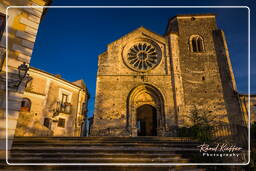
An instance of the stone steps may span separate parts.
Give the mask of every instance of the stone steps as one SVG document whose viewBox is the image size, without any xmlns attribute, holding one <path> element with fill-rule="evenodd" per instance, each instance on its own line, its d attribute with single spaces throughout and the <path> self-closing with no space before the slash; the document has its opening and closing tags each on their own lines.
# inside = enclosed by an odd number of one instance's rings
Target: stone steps
<svg viewBox="0 0 256 171">
<path fill-rule="evenodd" d="M 150 153 L 132 152 L 134 153 L 121 152 L 123 153 L 115 153 L 115 155 L 107 153 L 101 152 L 96 152 L 92 154 L 93 153 L 81 153 L 77 152 L 77 153 L 68 152 L 64 151 L 66 152 L 61 152 L 62 155 L 66 156 L 74 154 L 77 156 L 114 156 L 112 157 L 119 156 L 141 156 L 145 155 L 146 156 L 173 156 L 178 154 L 161 153 L 154 154 Z M 24 156 L 28 155 L 35 156 L 55 156 L 60 155 L 57 153 L 50 153 L 46 152 L 42 153 L 34 153 L 26 152 L 28 153 L 15 152 L 11 152 L 12 156 Z"/>
<path fill-rule="evenodd" d="M 115 153 L 114 155 L 112 154 L 99 152 L 97 153 L 73 153 L 61 152 L 62 156 L 68 156 L 73 157 L 71 156 L 76 155 L 76 157 L 111 157 L 115 158 L 122 157 L 149 157 L 147 158 L 154 157 L 170 157 L 168 158 L 175 157 L 179 157 L 181 156 L 177 154 L 161 153 L 154 154 L 150 153 Z M 12 152 L 11 157 L 22 157 L 26 156 L 35 157 L 59 157 L 59 153 L 50 153 L 44 152 L 46 153 L 28 153 Z"/>
<path fill-rule="evenodd" d="M 185 151 L 183 150 L 190 151 L 198 151 L 198 149 L 196 148 L 189 148 L 187 149 L 183 147 L 165 147 L 161 146 L 157 147 L 157 146 L 152 147 L 136 146 L 112 146 L 108 147 L 104 146 L 95 146 L 91 145 L 87 146 L 64 146 L 66 145 L 60 146 L 54 146 L 49 145 L 45 146 L 30 146 L 32 147 L 27 146 L 23 147 L 25 146 L 14 147 L 13 146 L 12 151 L 17 150 L 21 150 L 25 151 L 25 150 L 29 151 L 34 150 L 57 150 L 55 151 L 63 150 L 64 147 L 66 151 L 67 150 L 77 151 L 84 150 L 98 150 L 111 151 L 115 150 L 134 151 L 140 150 L 144 151 L 147 150 L 155 152 L 156 151 L 168 151 L 172 152 L 177 151 Z M 107 148 L 109 149 L 106 149 Z"/>
<path fill-rule="evenodd" d="M 198 146 L 198 144 L 186 144 L 176 143 L 178 144 L 170 143 L 160 143 L 162 144 L 154 143 L 115 143 L 83 143 L 75 142 L 77 143 L 67 142 L 62 142 L 64 143 L 58 142 L 46 143 L 42 143 L 36 142 L 38 143 L 34 143 L 28 142 L 30 143 L 14 143 L 15 147 L 22 147 L 26 146 L 33 147 L 45 147 L 49 146 L 54 147 L 63 147 L 61 146 L 70 147 L 74 146 L 79 147 L 85 147 L 83 146 L 89 147 L 87 146 L 94 147 L 103 147 L 101 146 L 108 147 L 135 147 L 133 146 L 140 147 L 160 147 L 158 146 L 165 147 L 171 147 L 190 148 L 194 148 Z"/>
<path fill-rule="evenodd" d="M 153 137 L 16 137 L 14 140 L 13 146 L 9 154 L 9 162 L 18 164 L 19 163 L 50 163 L 54 165 L 54 163 L 77 164 L 101 163 L 110 164 L 116 163 L 125 164 L 139 164 L 142 166 L 135 166 L 136 170 L 144 169 L 143 164 L 159 164 L 186 163 L 190 163 L 190 154 L 199 153 L 197 146 L 200 144 L 188 138 Z M 192 166 L 184 166 L 180 167 L 168 166 L 158 168 L 161 170 L 184 170 L 192 170 L 196 171 L 203 170 Z M 86 166 L 70 166 L 71 170 L 76 170 L 77 167 L 81 167 L 86 168 Z M 63 170 L 67 166 L 59 166 L 56 168 Z M 100 166 L 96 166 L 91 168 L 97 170 Z M 150 167 L 145 170 L 149 171 L 153 168 Z M 106 170 L 103 165 L 101 170 Z"/>
<path fill-rule="evenodd" d="M 134 166 L 130 165 L 111 166 L 105 165 L 107 166 L 89 166 L 91 165 L 85 166 L 81 165 L 69 166 L 71 165 L 59 166 L 54 165 L 48 166 L 43 166 L 37 165 L 35 166 L 30 165 L 26 166 L 9 166 L 2 168 L 0 166 L 1 170 L 10 171 L 15 171 L 19 170 L 28 171 L 33 171 L 37 170 L 44 171 L 54 170 L 58 171 L 62 170 L 69 171 L 204 171 L 206 170 L 202 168 L 198 168 L 195 166 L 186 166 L 182 165 L 176 166 L 154 165 L 138 165 Z"/>
<path fill-rule="evenodd" d="M 8 161 L 15 163 L 25 163 L 28 161 L 31 163 L 38 163 L 40 160 L 40 163 L 188 163 L 189 161 L 188 159 L 184 159 L 177 156 L 169 158 L 170 157 L 165 158 L 161 156 L 155 157 L 150 156 L 146 157 L 138 156 L 128 157 L 130 156 L 125 157 L 119 156 L 114 157 L 110 156 L 94 157 L 90 156 L 86 157 L 79 157 L 77 156 L 73 157 L 69 156 L 67 157 L 61 156 L 55 157 L 57 156 L 51 157 L 46 157 L 48 158 L 42 157 L 37 157 L 33 156 L 29 157 L 23 157 L 13 157 Z"/>
</svg>

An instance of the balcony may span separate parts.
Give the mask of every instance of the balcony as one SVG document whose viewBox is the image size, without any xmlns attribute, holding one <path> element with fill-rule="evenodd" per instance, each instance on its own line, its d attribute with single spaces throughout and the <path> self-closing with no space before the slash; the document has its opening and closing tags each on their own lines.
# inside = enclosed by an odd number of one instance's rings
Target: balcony
<svg viewBox="0 0 256 171">
<path fill-rule="evenodd" d="M 60 113 L 71 114 L 72 104 L 67 102 L 63 103 L 59 103 L 60 107 L 59 106 L 60 112 Z"/>
</svg>

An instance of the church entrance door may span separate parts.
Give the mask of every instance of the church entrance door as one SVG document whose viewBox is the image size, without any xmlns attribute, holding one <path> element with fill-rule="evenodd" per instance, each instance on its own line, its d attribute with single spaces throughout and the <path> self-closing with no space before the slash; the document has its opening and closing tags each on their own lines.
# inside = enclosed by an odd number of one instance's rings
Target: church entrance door
<svg viewBox="0 0 256 171">
<path fill-rule="evenodd" d="M 157 134 L 157 115 L 156 108 L 150 105 L 144 104 L 146 105 L 143 105 L 138 108 L 137 109 L 137 131 L 138 129 L 137 134 L 139 136 L 156 136 Z"/>
</svg>

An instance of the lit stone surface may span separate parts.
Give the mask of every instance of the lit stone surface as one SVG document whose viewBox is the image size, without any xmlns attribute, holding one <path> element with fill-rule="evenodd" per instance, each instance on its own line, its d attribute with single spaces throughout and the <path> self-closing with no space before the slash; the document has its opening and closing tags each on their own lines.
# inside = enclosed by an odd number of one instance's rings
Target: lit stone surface
<svg viewBox="0 0 256 171">
<path fill-rule="evenodd" d="M 98 57 L 98 68 L 95 107 L 95 111 L 91 131 L 91 135 L 98 136 L 138 136 L 138 130 L 143 128 L 147 133 L 147 122 L 156 123 L 156 131 L 158 136 L 176 136 L 176 131 L 178 127 L 184 127 L 192 126 L 187 116 L 195 107 L 199 110 L 201 110 L 216 116 L 215 121 L 216 125 L 234 124 L 244 126 L 243 115 L 240 108 L 239 99 L 233 92 L 236 91 L 235 82 L 227 48 L 226 41 L 223 32 L 216 27 L 215 15 L 209 14 L 205 15 L 182 15 L 174 17 L 169 21 L 167 30 L 164 36 L 158 35 L 142 27 L 139 28 L 111 43 L 107 46 L 107 50 Z M 137 110 L 144 105 L 150 105 L 156 112 L 156 118 L 144 119 L 140 115 L 146 111 Z"/>
<path fill-rule="evenodd" d="M 86 108 L 82 106 L 87 105 L 88 95 L 85 84 L 80 80 L 81 84 L 73 83 L 67 81 L 62 79 L 58 75 L 53 75 L 38 69 L 30 67 L 28 74 L 32 77 L 32 81 L 28 84 L 22 97 L 24 99 L 29 99 L 31 103 L 29 111 L 25 108 L 21 107 L 21 110 L 15 135 L 18 136 L 78 136 L 82 135 L 83 120 L 86 115 Z M 60 104 L 64 105 L 65 101 L 71 105 L 69 110 L 64 106 L 61 111 L 61 108 Z M 65 119 L 63 127 L 59 125 L 60 119 Z M 63 94 L 67 95 L 67 101 L 63 100 Z M 46 123 L 46 119 L 49 119 L 49 127 Z M 58 108 L 59 112 L 55 113 Z"/>
</svg>

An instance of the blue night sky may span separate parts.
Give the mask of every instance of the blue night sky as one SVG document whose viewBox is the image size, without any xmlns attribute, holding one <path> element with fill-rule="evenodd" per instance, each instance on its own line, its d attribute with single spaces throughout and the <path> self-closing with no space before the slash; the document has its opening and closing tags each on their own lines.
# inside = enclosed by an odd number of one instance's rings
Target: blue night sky
<svg viewBox="0 0 256 171">
<path fill-rule="evenodd" d="M 84 80 L 91 96 L 88 107 L 90 117 L 93 113 L 95 93 L 97 66 L 97 59 L 98 55 L 105 51 L 108 44 L 139 27 L 143 26 L 148 29 L 163 36 L 167 25 L 168 19 L 178 14 L 209 13 L 215 13 L 217 16 L 217 24 L 219 28 L 224 30 L 226 37 L 239 93 L 247 93 L 248 87 L 248 9 L 233 9 L 222 8 L 214 9 L 209 8 L 203 9 L 173 8 L 165 9 L 161 8 L 155 9 L 105 9 L 70 9 L 72 8 L 58 9 L 49 9 L 41 22 L 30 65 L 54 74 L 60 74 L 65 80 L 74 81 L 80 79 Z M 249 6 L 251 10 L 251 92 L 256 94 L 256 81 L 253 79 L 256 75 L 256 70 L 253 66 L 256 64 L 255 31 L 255 3 L 245 0 L 241 1 L 207 1 L 207 3 L 203 1 L 174 1 L 170 2 L 166 1 L 139 1 L 139 3 L 135 1 L 102 1 L 62 0 L 53 0 L 51 6 L 78 5 L 173 5 L 187 5 L 202 5 L 206 6 L 213 5 L 237 5 Z"/>
</svg>

